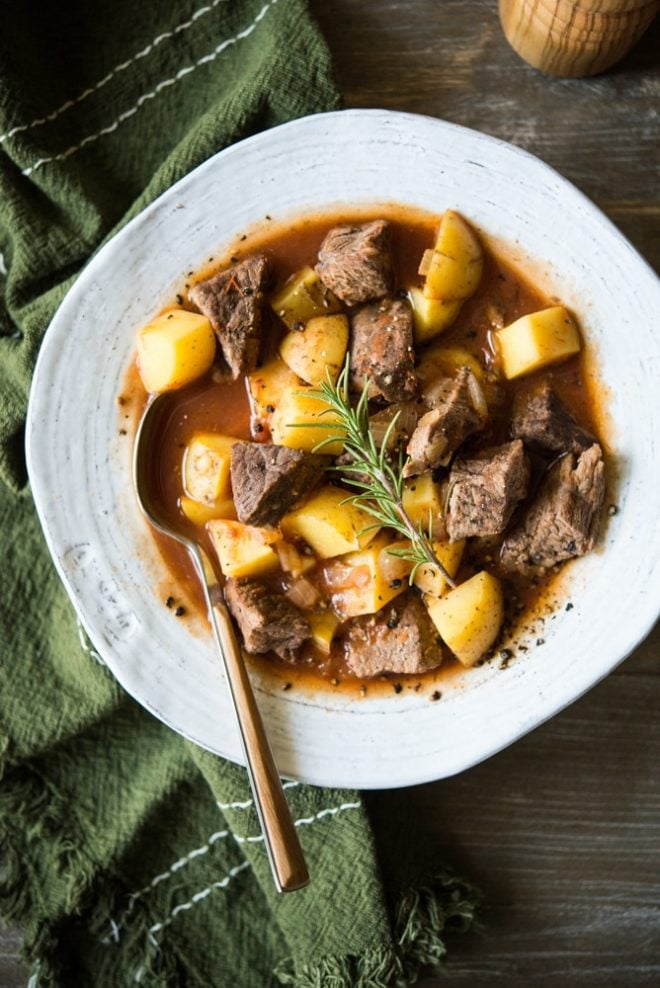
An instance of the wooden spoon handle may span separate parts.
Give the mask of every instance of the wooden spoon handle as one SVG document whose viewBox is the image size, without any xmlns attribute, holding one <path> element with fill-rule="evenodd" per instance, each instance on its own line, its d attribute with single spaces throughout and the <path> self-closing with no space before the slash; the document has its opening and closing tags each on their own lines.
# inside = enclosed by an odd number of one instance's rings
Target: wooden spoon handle
<svg viewBox="0 0 660 988">
<path fill-rule="evenodd" d="M 236 712 L 248 772 L 274 878 L 279 891 L 293 891 L 308 885 L 309 877 L 303 853 L 263 724 L 241 650 L 238 643 L 231 618 L 224 602 L 214 602 L 212 608 L 214 631 L 222 656 Z"/>
</svg>

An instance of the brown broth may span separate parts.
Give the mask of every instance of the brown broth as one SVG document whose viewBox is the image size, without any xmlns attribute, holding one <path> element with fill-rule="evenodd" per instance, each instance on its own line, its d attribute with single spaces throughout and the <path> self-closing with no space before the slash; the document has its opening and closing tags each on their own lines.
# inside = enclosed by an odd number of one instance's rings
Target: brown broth
<svg viewBox="0 0 660 988">
<path fill-rule="evenodd" d="M 439 218 L 417 210 L 388 206 L 370 210 L 339 211 L 302 218 L 289 224 L 265 224 L 256 232 L 236 242 L 224 258 L 194 276 L 189 285 L 259 250 L 270 257 L 278 285 L 306 264 L 314 265 L 319 246 L 329 228 L 343 221 L 385 218 L 391 222 L 394 267 L 401 289 L 422 283 L 416 271 L 423 251 L 432 245 Z M 152 488 L 175 527 L 200 541 L 214 560 L 208 533 L 186 519 L 181 510 L 183 451 L 195 432 L 209 430 L 245 439 L 258 438 L 250 435 L 250 410 L 246 381 L 215 383 L 212 374 L 171 395 L 171 411 L 159 435 L 152 457 Z M 456 321 L 442 336 L 442 346 L 460 346 L 475 355 L 487 372 L 492 360 L 489 335 L 493 327 L 488 313 L 496 306 L 506 325 L 522 315 L 546 305 L 550 301 L 509 264 L 486 247 L 484 273 L 477 293 L 464 304 Z M 378 681 L 356 679 L 347 669 L 340 646 L 336 644 L 328 657 L 308 644 L 295 666 L 272 655 L 252 657 L 260 666 L 277 672 L 285 688 L 291 685 L 342 687 L 352 691 L 414 689 L 444 682 L 461 668 L 452 657 L 438 669 L 420 676 L 386 675 Z M 507 383 L 505 400 L 474 448 L 504 442 L 511 403 L 517 391 L 531 387 L 541 378 L 550 381 L 580 423 L 598 435 L 598 395 L 592 387 L 584 351 L 559 366 Z M 548 611 L 556 571 L 541 579 L 514 578 L 498 571 L 497 555 L 474 539 L 458 574 L 460 581 L 485 565 L 504 580 L 507 605 L 506 631 L 524 625 L 530 629 L 542 611 Z M 187 598 L 204 613 L 203 595 L 186 551 L 176 541 L 154 532 L 161 553 L 175 581 L 186 591 Z M 274 318 L 270 325 L 266 351 L 274 354 L 283 331 Z M 130 386 L 135 402 L 145 404 L 147 397 L 132 377 Z M 180 304 L 188 307 L 187 291 Z"/>
</svg>

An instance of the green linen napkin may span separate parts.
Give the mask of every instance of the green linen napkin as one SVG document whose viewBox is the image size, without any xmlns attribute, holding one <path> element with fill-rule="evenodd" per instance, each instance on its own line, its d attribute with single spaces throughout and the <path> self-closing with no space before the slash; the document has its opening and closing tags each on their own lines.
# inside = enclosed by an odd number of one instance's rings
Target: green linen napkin
<svg viewBox="0 0 660 988">
<path fill-rule="evenodd" d="M 443 928 L 469 926 L 476 905 L 474 891 L 438 866 L 434 849 L 418 835 L 398 793 L 386 814 L 371 822 L 359 793 L 288 784 L 288 794 L 313 880 L 307 890 L 284 897 L 275 895 L 244 770 L 207 754 L 164 727 L 125 695 L 104 667 L 76 620 L 46 552 L 27 486 L 23 445 L 24 416 L 33 364 L 47 324 L 81 267 L 105 239 L 175 180 L 230 142 L 290 118 L 339 106 L 327 52 L 302 0 L 189 0 L 184 4 L 106 0 L 97 3 L 17 5 L 4 12 L 0 62 L 0 267 L 0 538 L 3 588 L 0 615 L 0 833 L 3 863 L 0 914 L 23 927 L 32 988 L 100 988 L 133 985 L 259 988 L 276 983 L 344 988 L 411 984 L 421 963 L 435 963 L 444 955 Z"/>
</svg>

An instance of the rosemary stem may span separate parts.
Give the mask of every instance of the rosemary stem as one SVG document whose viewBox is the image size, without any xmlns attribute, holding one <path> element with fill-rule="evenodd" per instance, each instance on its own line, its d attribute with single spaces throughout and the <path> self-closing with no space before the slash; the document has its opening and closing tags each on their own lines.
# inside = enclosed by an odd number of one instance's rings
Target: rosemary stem
<svg viewBox="0 0 660 988">
<path fill-rule="evenodd" d="M 419 544 L 429 564 L 437 568 L 441 575 L 452 589 L 456 588 L 457 584 L 449 574 L 438 558 L 429 539 L 425 538 L 420 538 L 420 534 L 415 527 L 401 503 L 389 479 L 382 471 L 378 470 L 376 473 L 378 480 L 387 491 L 391 498 L 398 516 L 403 525 L 409 533 L 412 544 Z"/>
<path fill-rule="evenodd" d="M 411 583 L 419 565 L 427 563 L 436 568 L 452 589 L 457 585 L 434 553 L 430 524 L 428 536 L 416 528 L 402 505 L 402 462 L 400 457 L 398 471 L 387 462 L 388 441 L 400 412 L 394 416 L 380 444 L 376 444 L 370 425 L 368 407 L 369 395 L 367 379 L 357 406 L 351 407 L 349 388 L 350 359 L 347 354 L 343 368 L 335 383 L 329 375 L 313 395 L 328 405 L 326 411 L 333 410 L 341 425 L 340 435 L 330 436 L 314 448 L 317 452 L 336 440 L 343 442 L 345 453 L 349 454 L 358 469 L 347 482 L 353 487 L 361 488 L 361 492 L 347 499 L 361 506 L 382 524 L 410 538 L 410 552 L 393 552 L 414 563 L 410 577 Z M 362 470 L 367 477 L 366 481 L 358 475 Z"/>
</svg>

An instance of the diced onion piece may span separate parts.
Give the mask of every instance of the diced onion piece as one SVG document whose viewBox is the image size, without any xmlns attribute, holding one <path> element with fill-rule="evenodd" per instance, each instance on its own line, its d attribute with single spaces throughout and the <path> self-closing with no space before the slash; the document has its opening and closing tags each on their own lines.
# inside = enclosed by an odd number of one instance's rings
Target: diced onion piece
<svg viewBox="0 0 660 988">
<path fill-rule="evenodd" d="M 343 620 L 361 615 L 375 613 L 406 588 L 406 581 L 396 576 L 391 582 L 385 579 L 379 566 L 382 550 L 389 543 L 386 535 L 382 533 L 367 548 L 347 555 L 344 560 L 355 572 L 355 585 L 332 594 L 332 607 Z"/>
<path fill-rule="evenodd" d="M 276 546 L 276 550 L 278 554 L 282 570 L 296 576 L 300 575 L 303 571 L 302 562 L 303 558 L 295 546 L 285 541 L 281 541 Z"/>
<path fill-rule="evenodd" d="M 449 391 L 453 383 L 451 378 L 440 376 L 431 381 L 422 391 L 422 399 L 425 405 L 431 408 L 439 404 Z"/>
<path fill-rule="evenodd" d="M 502 386 L 493 381 L 486 380 L 483 387 L 484 393 L 489 409 L 494 409 L 502 408 L 506 402 L 506 391 Z"/>
<path fill-rule="evenodd" d="M 469 374 L 467 384 L 471 402 L 474 408 L 483 420 L 488 419 L 488 407 L 482 386 L 473 374 Z"/>
<path fill-rule="evenodd" d="M 341 590 L 351 585 L 354 574 L 353 568 L 337 560 L 335 560 L 324 567 L 323 571 L 325 583 L 330 590 Z"/>
<path fill-rule="evenodd" d="M 324 577 L 326 585 L 333 591 L 341 591 L 353 589 L 358 589 L 365 586 L 369 581 L 371 575 L 367 566 L 353 566 L 337 561 L 327 565 L 324 569 Z"/>
<path fill-rule="evenodd" d="M 418 417 L 418 413 L 414 402 L 402 402 L 393 404 L 371 416 L 369 420 L 370 430 L 378 447 L 382 446 L 387 431 L 394 417 L 398 415 L 395 426 L 392 430 L 388 444 L 389 449 L 395 448 L 403 437 L 408 439 L 416 427 Z"/>
<path fill-rule="evenodd" d="M 300 577 L 285 591 L 285 595 L 293 604 L 302 609 L 306 610 L 314 607 L 320 596 L 319 592 L 315 586 L 308 580 L 304 577 Z"/>
</svg>

